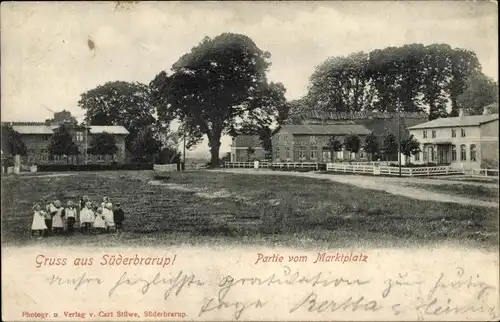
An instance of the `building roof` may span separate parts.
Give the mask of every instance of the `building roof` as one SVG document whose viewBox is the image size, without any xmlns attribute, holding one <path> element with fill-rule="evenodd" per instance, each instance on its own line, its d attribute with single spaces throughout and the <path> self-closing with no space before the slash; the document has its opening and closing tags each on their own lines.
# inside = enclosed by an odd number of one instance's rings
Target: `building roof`
<svg viewBox="0 0 500 322">
<path fill-rule="evenodd" d="M 345 135 L 350 134 L 363 135 L 367 135 L 371 133 L 365 126 L 356 124 L 338 124 L 322 125 L 305 124 L 301 125 L 283 125 L 279 132 L 286 132 L 297 135 L 301 134 L 310 135 Z"/>
<path fill-rule="evenodd" d="M 477 115 L 457 117 L 441 118 L 413 126 L 408 129 L 414 129 L 438 128 L 447 127 L 470 126 L 476 126 L 496 120 L 498 120 L 498 114 L 490 114 L 486 115 Z"/>
<path fill-rule="evenodd" d="M 239 135 L 234 138 L 232 146 L 235 147 L 257 147 L 261 146 L 261 142 L 259 136 L 257 135 Z"/>
<path fill-rule="evenodd" d="M 26 125 L 16 125 L 15 122 L 12 126 L 13 129 L 21 134 L 32 134 L 51 135 L 58 126 L 54 125 L 44 125 L 40 124 Z M 130 133 L 122 126 L 89 126 L 91 133 L 101 133 L 105 132 L 107 133 L 121 135 L 126 135 Z"/>
</svg>

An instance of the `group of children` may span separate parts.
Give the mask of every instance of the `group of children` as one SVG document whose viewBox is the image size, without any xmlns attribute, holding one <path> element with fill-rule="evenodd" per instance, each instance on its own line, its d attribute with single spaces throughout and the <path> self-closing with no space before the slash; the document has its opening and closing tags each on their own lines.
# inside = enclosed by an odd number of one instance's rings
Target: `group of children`
<svg viewBox="0 0 500 322">
<path fill-rule="evenodd" d="M 34 212 L 31 230 L 31 236 L 47 237 L 51 235 L 63 235 L 61 234 L 73 235 L 75 231 L 75 226 L 79 225 L 81 233 L 86 234 L 92 232 L 102 233 L 107 232 L 118 232 L 122 230 L 124 220 L 125 216 L 120 203 L 116 203 L 113 205 L 108 197 L 104 197 L 102 203 L 99 205 L 91 202 L 87 196 L 83 196 L 78 206 L 72 201 L 68 201 L 65 208 L 59 199 L 49 203 L 43 210 L 40 204 L 35 204 L 33 208 Z"/>
</svg>

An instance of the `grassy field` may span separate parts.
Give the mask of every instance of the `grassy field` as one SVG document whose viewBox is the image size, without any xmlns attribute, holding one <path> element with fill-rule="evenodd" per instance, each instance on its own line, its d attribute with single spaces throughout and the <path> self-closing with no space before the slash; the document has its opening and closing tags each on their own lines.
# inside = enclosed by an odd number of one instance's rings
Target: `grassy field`
<svg viewBox="0 0 500 322">
<path fill-rule="evenodd" d="M 499 191 L 498 187 L 494 188 L 487 187 L 483 186 L 466 184 L 450 184 L 434 185 L 420 184 L 416 183 L 411 185 L 412 187 L 421 188 L 441 193 L 466 197 L 474 199 L 478 199 L 498 203 L 499 199 Z"/>
<path fill-rule="evenodd" d="M 399 246 L 430 243 L 435 244 L 451 243 L 479 247 L 489 247 L 498 243 L 498 210 L 494 209 L 428 201 L 421 201 L 319 179 L 279 176 L 254 176 L 250 174 L 234 174 L 206 171 L 168 174 L 160 177 L 151 171 L 106 172 L 78 173 L 67 176 L 2 177 L 2 241 L 7 244 L 23 244 L 46 243 L 52 245 L 86 245 L 105 246 L 116 245 L 155 246 L 193 244 L 252 244 L 306 247 Z M 121 202 L 126 214 L 125 230 L 124 234 L 96 235 L 77 235 L 70 237 L 52 237 L 41 240 L 29 240 L 29 231 L 32 219 L 31 206 L 44 198 L 76 201 L 84 193 L 94 200 L 101 200 L 104 195 L 110 196 L 114 202 Z"/>
</svg>

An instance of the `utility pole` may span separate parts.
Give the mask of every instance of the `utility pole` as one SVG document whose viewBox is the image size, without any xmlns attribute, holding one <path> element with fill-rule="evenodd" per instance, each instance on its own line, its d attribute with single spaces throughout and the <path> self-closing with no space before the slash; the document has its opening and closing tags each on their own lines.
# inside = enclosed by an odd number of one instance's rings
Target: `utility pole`
<svg viewBox="0 0 500 322">
<path fill-rule="evenodd" d="M 397 121 L 398 129 L 397 133 L 398 151 L 398 162 L 399 174 L 400 178 L 402 176 L 401 169 L 401 138 L 400 127 L 401 129 L 400 122 L 400 109 L 398 104 L 397 111 Z"/>
<path fill-rule="evenodd" d="M 186 129 L 184 125 L 183 142 L 183 162 L 182 166 L 184 169 L 185 171 L 186 154 Z"/>
<path fill-rule="evenodd" d="M 88 142 L 88 119 L 86 116 L 86 120 L 85 125 L 86 123 L 85 130 L 85 138 L 84 155 L 84 164 L 87 165 L 87 159 Z"/>
</svg>

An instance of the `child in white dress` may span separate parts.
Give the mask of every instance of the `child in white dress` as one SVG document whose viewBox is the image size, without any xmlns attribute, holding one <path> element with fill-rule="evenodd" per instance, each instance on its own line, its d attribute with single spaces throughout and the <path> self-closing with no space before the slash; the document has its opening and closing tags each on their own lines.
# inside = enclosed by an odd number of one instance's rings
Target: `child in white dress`
<svg viewBox="0 0 500 322">
<path fill-rule="evenodd" d="M 90 201 L 86 201 L 84 207 L 81 209 L 80 214 L 80 220 L 81 232 L 84 233 L 89 233 L 91 229 L 93 223 L 95 219 L 95 215 L 93 209 L 92 211 L 92 206 Z"/>
<path fill-rule="evenodd" d="M 103 210 L 103 214 L 105 219 L 107 230 L 108 232 L 113 231 L 115 231 L 115 227 L 114 218 L 112 207 L 112 203 L 108 201 L 105 205 L 104 209 Z"/>
<path fill-rule="evenodd" d="M 31 237 L 33 237 L 37 232 L 40 239 L 44 234 L 44 233 L 47 228 L 46 224 L 45 223 L 45 215 L 39 204 L 35 204 L 33 208 L 34 212 L 33 216 L 33 220 L 31 228 Z"/>
<path fill-rule="evenodd" d="M 60 201 L 56 200 L 52 205 L 51 209 L 52 221 L 52 228 L 55 234 L 57 235 L 62 234 L 64 228 L 63 219 L 63 212 L 64 208 L 62 206 Z"/>
<path fill-rule="evenodd" d="M 93 225 L 94 228 L 98 233 L 102 233 L 106 230 L 106 226 L 105 217 L 103 213 L 103 208 L 98 208 L 96 212 L 97 212 L 95 218 Z"/>
</svg>

